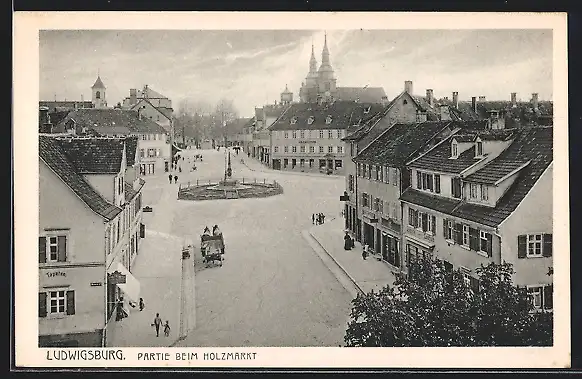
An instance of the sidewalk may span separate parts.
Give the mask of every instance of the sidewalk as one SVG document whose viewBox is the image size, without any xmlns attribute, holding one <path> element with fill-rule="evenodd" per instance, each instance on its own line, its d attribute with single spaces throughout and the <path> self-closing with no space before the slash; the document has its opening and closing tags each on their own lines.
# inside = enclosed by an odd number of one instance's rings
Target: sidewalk
<svg viewBox="0 0 582 379">
<path fill-rule="evenodd" d="M 140 312 L 137 308 L 133 309 L 128 317 L 114 324 L 109 332 L 107 345 L 119 347 L 167 347 L 173 344 L 178 337 L 180 317 L 181 265 L 181 253 L 184 241 L 181 237 L 169 234 L 177 203 L 176 197 L 177 185 L 161 184 L 147 190 L 154 190 L 157 194 L 148 205 L 153 206 L 153 213 L 145 213 L 143 222 L 146 226 L 146 238 L 142 240 L 137 257 L 131 271 L 140 283 L 140 296 L 144 298 L 145 308 Z M 156 337 L 155 329 L 152 325 L 156 313 L 160 313 L 163 322 L 168 321 L 171 327 L 170 337 L 165 337 L 161 329 L 160 337 Z"/>
<path fill-rule="evenodd" d="M 370 256 L 365 260 L 362 259 L 362 247 L 360 243 L 356 242 L 355 247 L 350 250 L 344 250 L 344 219 L 340 217 L 329 221 L 321 225 L 314 226 L 309 229 L 309 234 L 316 239 L 325 251 L 364 293 L 373 290 L 377 291 L 387 285 L 393 285 L 395 278 L 393 270 L 388 264 L 382 261 L 378 261 L 375 256 Z"/>
</svg>

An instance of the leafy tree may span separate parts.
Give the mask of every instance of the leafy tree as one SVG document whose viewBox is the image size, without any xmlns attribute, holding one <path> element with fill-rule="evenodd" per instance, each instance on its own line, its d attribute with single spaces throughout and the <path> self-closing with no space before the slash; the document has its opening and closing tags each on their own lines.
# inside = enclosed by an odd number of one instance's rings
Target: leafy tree
<svg viewBox="0 0 582 379">
<path fill-rule="evenodd" d="M 533 305 L 525 289 L 516 287 L 512 283 L 513 270 L 509 263 L 483 265 L 477 270 L 478 282 L 468 285 L 460 271 L 453 270 L 438 260 L 421 258 L 410 262 L 410 276 L 398 275 L 393 287 L 387 286 L 380 291 L 360 294 L 352 301 L 351 317 L 344 339 L 347 346 L 526 346 L 536 345 L 547 346 L 552 344 L 553 324 L 553 315 L 547 312 L 532 313 Z"/>
</svg>

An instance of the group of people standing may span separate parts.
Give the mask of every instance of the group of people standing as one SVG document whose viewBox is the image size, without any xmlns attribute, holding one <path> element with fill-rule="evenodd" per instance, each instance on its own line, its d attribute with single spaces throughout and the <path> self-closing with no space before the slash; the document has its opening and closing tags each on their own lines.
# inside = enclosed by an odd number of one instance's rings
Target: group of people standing
<svg viewBox="0 0 582 379">
<path fill-rule="evenodd" d="M 315 214 L 316 213 L 312 214 L 312 223 L 315 225 L 319 225 L 324 223 L 325 221 L 325 216 L 323 213 L 319 213 Z"/>
<path fill-rule="evenodd" d="M 210 235 L 217 236 L 222 235 L 222 233 L 218 226 L 219 225 L 214 225 L 211 233 L 209 228 L 206 226 L 203 232 L 203 235 L 212 236 Z"/>
</svg>

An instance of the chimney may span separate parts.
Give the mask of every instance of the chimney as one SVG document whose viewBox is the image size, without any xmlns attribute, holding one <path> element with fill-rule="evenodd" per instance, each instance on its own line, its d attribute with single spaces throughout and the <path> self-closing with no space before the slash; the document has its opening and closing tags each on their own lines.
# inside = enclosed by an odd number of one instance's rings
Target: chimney
<svg viewBox="0 0 582 379">
<path fill-rule="evenodd" d="M 458 109 L 458 92 L 454 92 L 452 93 L 452 97 L 453 107 L 457 109 Z"/>
<path fill-rule="evenodd" d="M 389 104 L 388 97 L 386 96 L 382 96 L 381 103 L 383 107 L 385 107 Z"/>
<path fill-rule="evenodd" d="M 137 103 L 137 90 L 135 89 L 130 89 L 130 105 L 133 105 Z"/>
<path fill-rule="evenodd" d="M 406 81 L 405 82 L 405 86 L 404 91 L 409 94 L 412 95 L 413 93 L 413 82 L 408 80 Z"/>
<path fill-rule="evenodd" d="M 144 86 L 142 97 L 145 99 L 147 99 L 148 96 L 147 95 L 148 85 L 147 84 L 145 85 Z"/>
<path fill-rule="evenodd" d="M 484 102 L 486 101 L 486 97 L 484 96 L 479 96 L 478 101 L 480 102 Z"/>
<path fill-rule="evenodd" d="M 434 100 L 433 89 L 427 89 L 426 92 L 426 100 L 432 108 L 433 105 L 434 107 Z"/>
<path fill-rule="evenodd" d="M 517 96 L 516 98 L 517 93 L 513 92 L 512 94 L 511 92 L 511 103 L 514 108 L 517 104 Z"/>
<path fill-rule="evenodd" d="M 472 110 L 476 113 L 477 113 L 477 102 L 476 97 L 473 96 L 472 99 L 472 103 L 471 101 L 472 106 Z"/>
<path fill-rule="evenodd" d="M 539 100 L 538 93 L 532 93 L 532 104 L 534 109 L 537 110 L 538 108 L 538 102 Z"/>
</svg>

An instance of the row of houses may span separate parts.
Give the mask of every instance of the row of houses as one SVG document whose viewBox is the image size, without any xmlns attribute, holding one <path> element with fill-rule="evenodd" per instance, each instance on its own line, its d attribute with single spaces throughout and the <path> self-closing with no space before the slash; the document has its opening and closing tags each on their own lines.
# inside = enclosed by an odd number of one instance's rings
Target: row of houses
<svg viewBox="0 0 582 379">
<path fill-rule="evenodd" d="M 71 346 L 69 347 L 105 347 L 108 330 L 119 314 L 131 315 L 131 304 L 139 301 L 140 284 L 131 273 L 132 264 L 139 253 L 142 240 L 145 236 L 145 226 L 142 222 L 142 190 L 145 183 L 139 173 L 140 161 L 137 136 L 116 137 L 76 136 L 51 133 L 39 135 L 39 313 L 39 347 Z"/>
<path fill-rule="evenodd" d="M 552 309 L 552 239 L 553 127 L 530 122 L 495 128 L 491 117 L 465 117 L 477 107 L 466 108 L 449 106 L 429 107 L 405 91 L 382 112 L 343 139 L 348 156 L 345 167 L 346 190 L 340 199 L 345 202 L 345 227 L 358 241 L 369 246 L 372 253 L 387 263 L 392 270 L 407 273 L 410 261 L 418 257 L 434 257 L 442 260 L 447 268 L 461 270 L 469 284 L 478 289 L 477 268 L 490 262 L 514 264 L 514 284 L 528 287 L 537 308 Z M 395 107 L 402 109 L 405 101 L 415 104 L 417 116 L 420 108 L 425 108 L 428 116 L 406 121 L 402 116 L 411 116 L 412 112 L 394 112 Z M 435 109 L 445 109 L 448 114 L 462 117 L 439 117 Z"/>
</svg>

